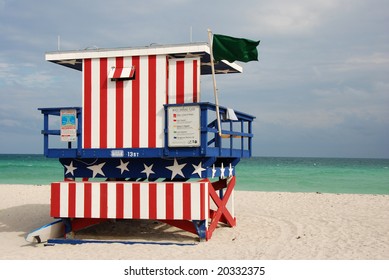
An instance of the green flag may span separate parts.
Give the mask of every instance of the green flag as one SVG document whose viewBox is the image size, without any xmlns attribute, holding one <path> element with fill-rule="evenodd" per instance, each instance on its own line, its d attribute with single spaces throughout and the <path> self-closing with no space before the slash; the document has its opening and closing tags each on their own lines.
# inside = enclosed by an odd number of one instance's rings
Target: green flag
<svg viewBox="0 0 389 280">
<path fill-rule="evenodd" d="M 241 38 L 236 38 L 228 36 L 217 34 L 213 34 L 213 55 L 215 61 L 226 60 L 230 62 L 234 62 L 236 60 L 244 62 L 253 61 L 258 61 L 258 56 L 257 47 L 261 41 L 255 41 L 247 39 Z"/>
</svg>

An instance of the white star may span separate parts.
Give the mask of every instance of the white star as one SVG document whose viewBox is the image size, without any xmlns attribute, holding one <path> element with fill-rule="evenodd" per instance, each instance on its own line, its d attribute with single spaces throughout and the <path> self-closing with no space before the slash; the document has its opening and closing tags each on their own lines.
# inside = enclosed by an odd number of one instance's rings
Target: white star
<svg viewBox="0 0 389 280">
<path fill-rule="evenodd" d="M 223 179 L 225 178 L 224 172 L 225 174 L 225 169 L 223 163 L 221 163 L 220 173 L 221 171 L 220 178 Z"/>
<path fill-rule="evenodd" d="M 121 170 L 121 174 L 123 174 L 124 171 L 129 171 L 128 167 L 127 167 L 129 162 L 123 162 L 120 158 L 120 166 L 119 164 L 116 168 L 120 169 Z"/>
<path fill-rule="evenodd" d="M 180 176 L 184 177 L 184 173 L 183 175 L 182 170 L 186 164 L 178 164 L 177 160 L 176 159 L 175 157 L 174 160 L 174 164 L 171 166 L 167 166 L 166 168 L 172 171 L 172 174 L 171 179 L 173 179 L 176 175 L 180 175 Z"/>
<path fill-rule="evenodd" d="M 90 166 L 92 167 L 86 167 L 89 169 L 93 171 L 93 177 L 92 175 L 93 179 L 96 175 L 101 174 L 103 176 L 105 176 L 104 171 L 103 173 L 102 168 L 105 164 L 105 162 L 102 163 L 97 165 Z"/>
<path fill-rule="evenodd" d="M 63 165 L 65 166 L 67 170 L 65 174 L 65 175 L 69 173 L 73 176 L 74 176 L 74 170 L 75 170 L 78 168 L 73 166 L 73 161 L 71 161 L 70 165 Z"/>
<path fill-rule="evenodd" d="M 155 173 L 153 170 L 152 172 L 153 164 L 149 165 L 151 166 L 148 166 L 145 164 L 144 163 L 144 167 L 145 169 L 140 173 L 145 173 L 147 175 L 147 179 L 149 178 L 150 174 L 155 174 Z"/>
<path fill-rule="evenodd" d="M 216 174 L 216 171 L 215 166 L 213 163 L 212 172 L 212 178 L 214 178 Z"/>
<path fill-rule="evenodd" d="M 230 162 L 229 169 L 229 177 L 232 177 L 233 175 L 233 168 Z"/>
<path fill-rule="evenodd" d="M 200 178 L 202 178 L 202 171 L 204 171 L 207 169 L 203 168 L 202 167 L 202 163 L 200 160 L 200 162 L 197 166 L 194 164 L 192 164 L 193 168 L 194 168 L 194 172 L 191 174 L 193 174 L 197 173 Z"/>
</svg>

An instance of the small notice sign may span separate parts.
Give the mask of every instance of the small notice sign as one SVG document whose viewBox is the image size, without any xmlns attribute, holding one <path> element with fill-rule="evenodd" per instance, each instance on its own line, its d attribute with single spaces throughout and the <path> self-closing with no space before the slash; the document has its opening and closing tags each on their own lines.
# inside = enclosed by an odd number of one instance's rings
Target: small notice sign
<svg viewBox="0 0 389 280">
<path fill-rule="evenodd" d="M 61 141 L 68 142 L 73 142 L 77 140 L 77 122 L 76 124 L 77 118 L 77 113 L 75 109 L 64 109 L 60 111 L 61 126 L 60 130 L 61 136 Z"/>
<path fill-rule="evenodd" d="M 200 147 L 200 107 L 195 105 L 196 106 L 190 106 L 168 107 L 168 147 Z"/>
</svg>

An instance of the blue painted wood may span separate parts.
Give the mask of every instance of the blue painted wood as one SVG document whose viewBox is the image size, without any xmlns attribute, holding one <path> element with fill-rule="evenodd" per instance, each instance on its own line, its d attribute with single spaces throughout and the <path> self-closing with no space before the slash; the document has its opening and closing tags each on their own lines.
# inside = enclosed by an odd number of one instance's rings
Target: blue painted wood
<svg viewBox="0 0 389 280">
<path fill-rule="evenodd" d="M 114 240 L 103 240 L 83 239 L 49 239 L 47 243 L 49 245 L 54 245 L 59 244 L 57 245 L 63 244 L 72 245 L 91 244 L 89 243 L 96 244 L 110 244 L 115 243 L 129 245 L 156 245 L 167 246 L 171 245 L 178 246 L 194 246 L 198 244 L 199 243 L 191 243 L 169 242 L 164 242 L 142 241 L 136 241 Z"/>
<path fill-rule="evenodd" d="M 44 155 L 51 158 L 68 159 L 88 159 L 92 160 L 101 159 L 123 159 L 127 160 L 140 159 L 139 162 L 160 162 L 162 159 L 171 160 L 175 158 L 196 158 L 198 159 L 186 162 L 189 164 L 193 164 L 205 161 L 210 158 L 220 158 L 225 164 L 233 161 L 237 163 L 240 158 L 246 158 L 251 157 L 252 151 L 252 123 L 255 117 L 235 110 L 238 121 L 226 120 L 224 117 L 228 109 L 224 107 L 220 107 L 222 130 L 222 134 L 231 136 L 226 138 L 220 137 L 218 130 L 216 118 L 216 105 L 209 103 L 191 103 L 187 104 L 175 104 L 165 105 L 165 146 L 160 148 L 147 148 L 99 149 L 82 149 L 82 108 L 74 107 L 38 108 L 44 116 L 44 128 L 42 131 L 44 138 Z M 182 106 L 193 106 L 195 105 L 200 107 L 200 135 L 201 143 L 200 147 L 168 147 L 168 116 L 167 111 L 169 107 Z M 58 136 L 61 132 L 57 129 L 49 129 L 50 120 L 49 116 L 60 116 L 61 109 L 76 109 L 78 122 L 77 133 L 77 146 L 73 148 L 70 144 L 65 148 L 54 148 L 50 147 L 49 136 Z M 241 123 L 238 129 L 234 128 L 233 122 Z M 109 178 L 116 177 L 114 172 L 109 171 Z M 168 174 L 161 173 L 160 178 L 168 178 Z M 212 174 L 212 171 L 206 170 L 205 174 Z M 187 178 L 194 178 L 189 173 Z M 81 173 L 75 177 L 86 175 Z M 112 166 L 110 170 L 115 170 Z M 204 168 L 210 168 L 209 165 Z M 111 164 L 116 161 L 112 160 Z"/>
<path fill-rule="evenodd" d="M 158 179 L 175 180 L 183 180 L 205 178 L 216 177 L 214 178 L 233 176 L 235 175 L 235 168 L 240 159 L 239 157 L 235 158 L 197 157 L 185 157 L 183 158 L 125 158 L 85 158 L 81 159 L 75 158 L 61 158 L 59 159 L 64 168 L 64 178 L 70 179 L 83 178 L 108 178 L 118 180 L 129 180 L 131 181 L 148 179 L 150 182 Z M 173 173 L 171 168 L 175 165 L 180 165 L 179 172 Z"/>
</svg>

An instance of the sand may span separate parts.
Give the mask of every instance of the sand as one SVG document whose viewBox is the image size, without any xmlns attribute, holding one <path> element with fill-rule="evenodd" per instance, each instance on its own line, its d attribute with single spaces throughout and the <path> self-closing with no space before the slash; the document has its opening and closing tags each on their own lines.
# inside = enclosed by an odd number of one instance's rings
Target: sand
<svg viewBox="0 0 389 280">
<path fill-rule="evenodd" d="M 78 234 L 77 237 L 88 238 L 180 243 L 186 246 L 146 244 L 127 245 L 121 244 L 93 244 L 45 246 L 41 244 L 32 244 L 25 241 L 26 233 L 53 220 L 49 215 L 50 186 L 14 185 L 0 185 L 0 259 L 7 260 L 53 259 L 62 260 L 97 260 L 101 259 L 122 260 L 132 259 L 141 260 L 170 260 L 174 259 L 189 260 L 256 259 L 271 260 L 389 260 L 389 195 L 381 195 L 255 192 L 235 191 L 235 212 L 237 219 L 237 227 L 231 228 L 220 225 L 213 234 L 212 239 L 207 242 L 199 242 L 196 236 L 159 222 L 143 220 L 113 221 L 90 228 Z"/>
</svg>

